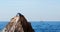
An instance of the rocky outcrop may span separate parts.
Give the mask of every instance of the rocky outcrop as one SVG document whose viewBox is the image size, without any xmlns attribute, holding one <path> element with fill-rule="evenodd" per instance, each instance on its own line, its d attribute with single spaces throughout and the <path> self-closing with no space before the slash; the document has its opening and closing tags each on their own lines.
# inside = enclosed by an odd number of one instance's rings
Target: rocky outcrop
<svg viewBox="0 0 60 32">
<path fill-rule="evenodd" d="M 34 32 L 33 27 L 32 29 L 31 23 L 26 20 L 26 19 L 22 14 L 18 13 L 15 17 L 13 17 L 6 27 L 5 27 L 3 31 L 6 32 Z"/>
</svg>

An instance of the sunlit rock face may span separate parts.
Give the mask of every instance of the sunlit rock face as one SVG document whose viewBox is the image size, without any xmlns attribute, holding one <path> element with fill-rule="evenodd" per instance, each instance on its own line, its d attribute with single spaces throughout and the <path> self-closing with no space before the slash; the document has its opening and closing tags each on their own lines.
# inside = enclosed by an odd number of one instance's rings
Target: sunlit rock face
<svg viewBox="0 0 60 32">
<path fill-rule="evenodd" d="M 19 12 L 15 17 L 14 16 L 5 28 L 4 28 L 3 32 L 34 32 L 33 28 L 32 27 L 30 22 L 27 22 L 26 18 L 21 14 Z"/>
</svg>

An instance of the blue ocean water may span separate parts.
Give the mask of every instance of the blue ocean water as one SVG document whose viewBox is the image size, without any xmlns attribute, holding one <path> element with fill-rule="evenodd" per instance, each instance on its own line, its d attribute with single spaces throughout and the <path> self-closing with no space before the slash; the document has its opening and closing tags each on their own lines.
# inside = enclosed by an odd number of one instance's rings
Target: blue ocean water
<svg viewBox="0 0 60 32">
<path fill-rule="evenodd" d="M 36 32 L 60 32 L 60 21 L 42 21 L 38 22 L 39 21 L 35 22 L 31 22 L 31 24 L 33 28 L 35 31 Z M 0 30 L 1 30 L 9 23 L 7 22 L 1 22 L 0 20 Z"/>
</svg>

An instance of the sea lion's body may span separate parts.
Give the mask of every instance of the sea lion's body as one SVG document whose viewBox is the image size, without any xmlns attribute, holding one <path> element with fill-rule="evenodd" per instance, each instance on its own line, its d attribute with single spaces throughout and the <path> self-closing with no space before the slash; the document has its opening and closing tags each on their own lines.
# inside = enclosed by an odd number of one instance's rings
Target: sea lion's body
<svg viewBox="0 0 60 32">
<path fill-rule="evenodd" d="M 17 14 L 19 15 L 17 15 L 11 19 L 11 20 L 5 28 L 4 31 L 7 32 L 34 32 L 34 30 L 33 30 L 30 22 L 27 22 L 27 21 L 23 15 L 19 13 Z"/>
</svg>

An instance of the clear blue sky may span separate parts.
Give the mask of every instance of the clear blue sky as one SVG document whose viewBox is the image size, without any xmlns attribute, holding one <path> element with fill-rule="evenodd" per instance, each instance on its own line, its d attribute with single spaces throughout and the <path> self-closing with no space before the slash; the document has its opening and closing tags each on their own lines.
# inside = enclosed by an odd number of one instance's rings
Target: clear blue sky
<svg viewBox="0 0 60 32">
<path fill-rule="evenodd" d="M 24 16 L 25 14 L 26 19 L 29 21 L 37 21 L 44 20 L 42 21 L 53 20 L 60 20 L 60 0 L 0 0 L 0 20 L 2 21 L 6 21 L 7 20 L 8 21 L 19 12 L 23 14 Z M 21 11 L 20 12 L 20 10 L 21 10 Z"/>
</svg>

